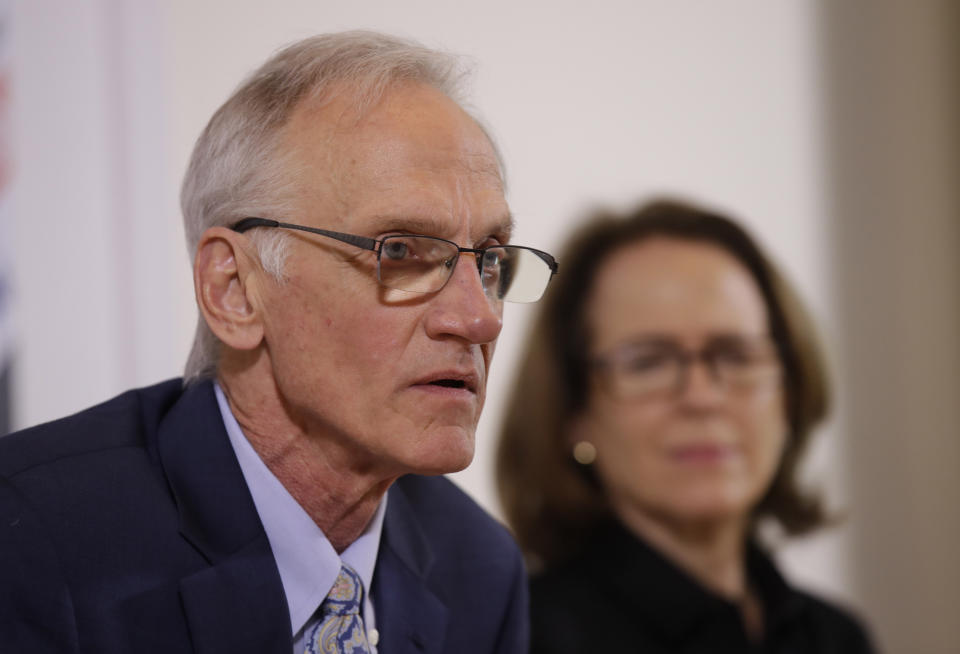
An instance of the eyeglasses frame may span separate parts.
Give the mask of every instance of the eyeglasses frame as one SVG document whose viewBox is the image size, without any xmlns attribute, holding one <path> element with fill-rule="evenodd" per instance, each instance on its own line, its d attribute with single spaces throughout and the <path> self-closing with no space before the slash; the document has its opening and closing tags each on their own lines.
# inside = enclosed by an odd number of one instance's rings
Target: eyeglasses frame
<svg viewBox="0 0 960 654">
<path fill-rule="evenodd" d="M 729 389 L 730 381 L 722 376 L 719 365 L 707 346 L 693 350 L 686 348 L 671 346 L 675 360 L 679 366 L 674 387 L 653 390 L 630 397 L 621 397 L 613 390 L 611 380 L 605 379 L 601 385 L 614 399 L 627 402 L 661 393 L 669 393 L 672 397 L 681 394 L 690 382 L 691 367 L 702 362 L 713 382 L 723 389 Z M 591 357 L 588 362 L 590 368 L 609 376 L 614 367 L 615 351 L 608 354 Z M 770 346 L 771 361 L 778 370 L 779 376 L 782 376 L 782 364 L 776 342 L 771 336 L 752 337 Z"/>
<path fill-rule="evenodd" d="M 420 234 L 394 235 L 378 239 L 363 236 L 300 225 L 258 217 L 247 217 L 231 225 L 230 230 L 241 233 L 257 227 L 282 228 L 307 232 L 331 238 L 377 254 L 377 280 L 383 285 L 380 272 L 380 261 L 383 242 L 394 236 L 415 236 L 429 238 L 448 243 L 457 249 L 458 253 L 451 266 L 449 275 L 440 288 L 425 293 L 438 292 L 444 288 L 451 278 L 462 253 L 471 253 L 475 255 L 477 269 L 482 278 L 483 273 L 482 264 L 483 257 L 488 249 L 501 248 L 509 248 L 526 250 L 534 253 L 547 264 L 551 271 L 550 279 L 557 274 L 559 266 L 552 254 L 530 247 L 515 245 L 498 245 L 485 248 L 465 248 L 447 239 Z M 399 288 L 407 292 L 418 292 Z"/>
</svg>

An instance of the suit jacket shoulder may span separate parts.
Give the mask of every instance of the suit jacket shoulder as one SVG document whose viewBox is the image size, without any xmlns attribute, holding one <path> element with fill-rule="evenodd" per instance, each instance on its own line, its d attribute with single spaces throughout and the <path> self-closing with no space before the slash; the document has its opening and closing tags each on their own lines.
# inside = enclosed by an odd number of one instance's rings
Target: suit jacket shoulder
<svg viewBox="0 0 960 654">
<path fill-rule="evenodd" d="M 373 583 L 378 625 L 382 638 L 389 639 L 391 651 L 476 654 L 496 652 L 525 654 L 528 645 L 527 591 L 524 567 L 518 548 L 506 529 L 491 517 L 461 490 L 446 478 L 409 475 L 398 480 L 390 490 L 382 541 Z"/>
<path fill-rule="evenodd" d="M 458 486 L 443 476 L 432 477 L 416 475 L 408 475 L 399 479 L 391 490 L 391 502 L 397 495 L 403 495 L 405 500 L 416 513 L 422 529 L 431 535 L 430 543 L 441 552 L 453 548 L 462 552 L 483 552 L 497 565 L 511 565 L 519 556 L 518 547 L 506 528 L 492 517 Z"/>
<path fill-rule="evenodd" d="M 123 654 L 130 652 L 265 652 L 290 654 L 291 640 L 288 612 L 272 552 L 223 427 L 210 382 L 184 388 L 178 379 L 131 392 L 83 412 L 0 439 L 0 588 L 0 652 Z"/>
<path fill-rule="evenodd" d="M 112 399 L 70 416 L 32 427 L 0 438 L 0 475 L 11 477 L 37 466 L 42 466 L 100 451 L 128 447 L 145 447 L 150 427 L 159 424 L 160 418 L 179 397 L 182 389 L 181 381 L 174 379 L 147 388 L 128 391 Z"/>
</svg>

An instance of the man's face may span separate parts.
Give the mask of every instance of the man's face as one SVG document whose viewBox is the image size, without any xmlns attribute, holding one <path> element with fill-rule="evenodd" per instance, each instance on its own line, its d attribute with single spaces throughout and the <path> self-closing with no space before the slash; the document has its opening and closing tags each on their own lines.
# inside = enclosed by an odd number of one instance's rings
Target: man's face
<svg viewBox="0 0 960 654">
<path fill-rule="evenodd" d="M 262 296 L 266 346 L 275 380 L 289 417 L 310 437 L 335 448 L 344 457 L 338 462 L 368 473 L 442 473 L 462 469 L 473 459 L 475 429 L 484 400 L 488 367 L 501 326 L 502 304 L 485 296 L 473 256 L 465 254 L 444 289 L 432 294 L 407 293 L 381 287 L 376 280 L 376 254 L 320 236 L 287 231 L 292 240 L 283 283 L 266 282 Z M 480 129 L 458 106 L 433 88 L 411 83 L 392 90 L 358 122 L 354 113 L 335 100 L 319 109 L 308 101 L 296 111 L 284 133 L 284 144 L 292 155 L 291 170 L 297 185 L 297 214 L 276 219 L 376 238 L 401 232 L 441 237 L 471 248 L 506 242 L 511 220 L 493 148 Z"/>
</svg>

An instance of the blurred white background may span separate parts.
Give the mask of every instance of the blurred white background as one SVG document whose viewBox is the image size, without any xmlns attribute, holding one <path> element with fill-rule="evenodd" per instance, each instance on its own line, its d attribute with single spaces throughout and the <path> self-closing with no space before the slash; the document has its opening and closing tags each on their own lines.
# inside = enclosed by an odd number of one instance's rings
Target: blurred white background
<svg viewBox="0 0 960 654">
<path fill-rule="evenodd" d="M 477 64 L 472 105 L 496 136 L 508 165 L 509 200 L 520 224 L 515 242 L 555 249 L 576 219 L 596 205 L 630 206 L 652 193 L 678 193 L 730 212 L 745 221 L 796 282 L 825 333 L 838 378 L 838 411 L 815 445 L 808 476 L 852 516 L 843 527 L 786 548 L 781 556 L 793 580 L 860 607 L 887 652 L 948 653 L 960 650 L 960 571 L 955 554 L 960 545 L 960 401 L 960 203 L 958 199 L 960 12 L 953 1 L 601 0 L 594 2 L 491 0 L 485 3 L 285 0 L 12 0 L 2 18 L 3 63 L 9 76 L 8 144 L 13 174 L 0 251 L 10 254 L 13 274 L 13 426 L 26 426 L 81 409 L 124 390 L 180 374 L 197 319 L 178 206 L 179 184 L 195 137 L 242 77 L 283 44 L 314 33 L 357 28 L 382 29 L 465 55 Z M 496 515 L 491 463 L 498 421 L 531 308 L 508 306 L 473 465 L 455 478 Z"/>
</svg>

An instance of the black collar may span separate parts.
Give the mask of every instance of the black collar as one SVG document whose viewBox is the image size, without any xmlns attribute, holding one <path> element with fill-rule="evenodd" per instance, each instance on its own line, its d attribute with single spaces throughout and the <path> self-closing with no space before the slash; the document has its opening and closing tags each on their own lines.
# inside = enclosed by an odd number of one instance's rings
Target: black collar
<svg viewBox="0 0 960 654">
<path fill-rule="evenodd" d="M 633 616 L 647 624 L 650 629 L 660 632 L 667 641 L 678 643 L 701 631 L 699 627 L 708 620 L 729 620 L 733 624 L 741 624 L 739 607 L 733 602 L 709 590 L 664 555 L 619 525 L 611 524 L 601 530 L 580 564 L 596 571 L 592 578 L 600 580 L 612 597 L 625 606 Z M 803 597 L 788 586 L 771 559 L 756 543 L 750 542 L 747 553 L 747 567 L 750 584 L 757 590 L 763 603 L 765 630 L 768 637 L 784 625 L 790 623 L 803 608 Z"/>
</svg>

